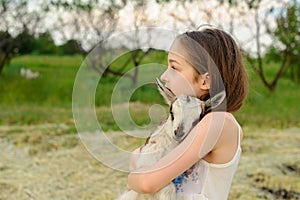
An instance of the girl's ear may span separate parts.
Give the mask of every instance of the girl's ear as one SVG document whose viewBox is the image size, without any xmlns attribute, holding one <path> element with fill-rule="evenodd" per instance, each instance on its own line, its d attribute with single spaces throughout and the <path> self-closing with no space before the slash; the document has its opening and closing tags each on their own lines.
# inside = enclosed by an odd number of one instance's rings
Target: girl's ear
<svg viewBox="0 0 300 200">
<path fill-rule="evenodd" d="M 204 90 L 208 90 L 210 89 L 210 85 L 211 79 L 210 81 L 210 76 L 207 71 L 205 74 L 201 75 L 199 81 L 200 79 L 200 88 Z"/>
</svg>

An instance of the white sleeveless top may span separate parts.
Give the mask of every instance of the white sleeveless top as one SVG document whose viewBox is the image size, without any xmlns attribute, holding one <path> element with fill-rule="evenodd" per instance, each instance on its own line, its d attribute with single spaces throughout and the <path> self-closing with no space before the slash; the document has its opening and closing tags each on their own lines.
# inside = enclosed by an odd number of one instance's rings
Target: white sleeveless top
<svg viewBox="0 0 300 200">
<path fill-rule="evenodd" d="M 241 154 L 240 139 L 241 126 L 237 123 L 238 125 L 238 146 L 235 154 L 232 160 L 224 164 L 217 164 L 209 163 L 202 159 L 200 160 L 182 175 L 182 179 L 177 183 L 175 184 L 176 188 L 177 196 L 177 200 L 227 200 L 233 177 L 237 169 Z"/>
</svg>

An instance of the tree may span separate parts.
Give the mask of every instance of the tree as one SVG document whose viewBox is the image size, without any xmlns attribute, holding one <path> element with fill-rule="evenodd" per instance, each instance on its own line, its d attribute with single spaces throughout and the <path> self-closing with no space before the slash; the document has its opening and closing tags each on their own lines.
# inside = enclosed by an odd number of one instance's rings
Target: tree
<svg viewBox="0 0 300 200">
<path fill-rule="evenodd" d="M 190 0 L 191 1 L 177 2 L 183 12 L 183 18 L 175 10 L 171 15 L 175 20 L 185 24 L 193 29 L 196 29 L 198 24 L 205 23 L 207 22 L 221 28 L 227 30 L 238 39 L 241 33 L 236 32 L 241 28 L 248 29 L 248 33 L 249 35 L 248 40 L 239 40 L 240 46 L 243 53 L 244 57 L 248 62 L 253 70 L 261 80 L 265 87 L 271 91 L 274 91 L 277 85 L 278 81 L 289 67 L 286 57 L 287 51 L 281 51 L 280 68 L 278 69 L 273 77 L 267 77 L 265 70 L 266 66 L 264 60 L 264 51 L 269 48 L 265 42 L 265 38 L 273 38 L 276 33 L 276 27 L 268 28 L 270 21 L 274 20 L 274 14 L 266 11 L 271 10 L 277 10 L 286 6 L 283 1 L 257 0 L 247 0 L 243 1 L 231 0 L 218 0 L 214 1 L 215 5 L 214 9 L 206 6 L 202 6 L 197 2 Z M 196 9 L 198 5 L 199 12 L 196 17 L 192 17 L 189 9 Z M 164 3 L 168 3 L 172 0 L 157 0 L 157 2 Z M 202 14 L 204 20 L 198 22 L 200 14 Z M 186 6 L 190 3 L 192 6 L 188 7 Z M 228 12 L 223 12 L 225 8 Z M 283 32 L 287 32 L 283 28 Z M 220 7 L 222 10 L 220 13 Z"/>
<path fill-rule="evenodd" d="M 290 76 L 291 80 L 300 83 L 300 59 L 299 61 L 300 53 L 300 4 L 297 0 L 293 0 L 288 6 L 283 8 L 280 13 L 276 19 L 277 26 L 273 33 L 273 37 L 274 43 L 271 47 L 268 53 L 268 56 L 273 58 L 279 57 L 286 62 L 286 68 L 282 69 L 281 74 L 285 73 L 289 68 Z M 272 32 L 271 28 L 268 27 L 269 32 Z M 274 12 L 272 9 L 270 12 Z"/>
<path fill-rule="evenodd" d="M 81 45 L 86 46 L 86 49 L 90 49 L 97 43 L 109 36 L 115 29 L 117 21 L 117 11 L 123 7 L 126 3 L 126 0 L 119 1 L 109 0 L 105 1 L 97 0 L 73 0 L 75 1 L 61 0 L 33 1 L 26 0 L 1 0 L 0 3 L 0 61 L 0 75 L 4 66 L 4 65 L 8 63 L 12 57 L 18 55 L 18 50 L 25 51 L 30 48 L 29 44 L 33 41 L 27 41 L 29 45 L 24 44 L 25 39 L 32 39 L 38 35 L 43 35 L 36 42 L 41 43 L 46 42 L 49 49 L 44 48 L 45 52 L 53 51 L 54 45 L 51 46 L 46 35 L 40 34 L 42 33 L 49 34 L 68 44 L 60 48 L 67 48 L 67 46 L 74 45 L 80 41 Z M 20 35 L 22 33 L 28 34 L 32 37 L 24 37 Z M 53 19 L 53 26 L 49 25 L 49 19 Z"/>
<path fill-rule="evenodd" d="M 265 70 L 265 65 L 263 52 L 262 47 L 263 49 L 262 38 L 263 34 L 268 34 L 268 36 L 274 39 L 274 35 L 276 31 L 276 27 L 270 28 L 269 24 L 270 22 L 268 16 L 272 12 L 266 12 L 264 17 L 260 17 L 260 7 L 263 1 L 261 0 L 253 0 L 247 4 L 249 8 L 254 11 L 254 16 L 253 14 L 255 25 L 255 35 L 254 39 L 256 44 L 255 56 L 251 55 L 248 51 L 243 50 L 244 56 L 247 60 L 254 71 L 260 78 L 262 82 L 267 89 L 272 92 L 274 91 L 280 78 L 282 77 L 284 73 L 288 68 L 286 57 L 287 51 L 282 51 L 280 55 L 281 59 L 277 61 L 281 64 L 278 70 L 274 69 L 275 75 L 268 79 Z M 268 9 L 273 11 L 274 6 Z M 271 47 L 264 46 L 266 49 Z M 264 28 L 264 33 L 262 32 L 262 28 Z"/>
<path fill-rule="evenodd" d="M 33 46 L 31 52 L 23 52 L 26 54 L 30 53 L 41 54 L 54 54 L 58 53 L 58 47 L 56 46 L 54 41 L 50 33 L 46 32 L 41 34 L 40 33 L 37 37 L 33 37 L 31 42 Z"/>
<path fill-rule="evenodd" d="M 145 42 L 141 41 L 140 34 L 139 36 L 140 30 L 139 32 L 140 27 L 145 26 L 149 26 L 153 25 L 153 21 L 152 23 L 148 18 L 145 12 L 147 8 L 147 4 L 146 4 L 142 1 L 134 1 L 136 2 L 132 2 L 134 8 L 133 21 L 133 26 L 135 34 L 134 33 L 133 37 L 130 36 L 125 39 L 131 42 L 134 46 L 133 50 L 129 52 L 130 55 L 127 60 L 123 65 L 117 72 L 109 68 L 108 67 L 107 71 L 114 74 L 119 74 L 119 76 L 122 76 L 127 72 L 123 70 L 131 63 L 133 64 L 133 68 L 134 68 L 133 74 L 126 74 L 131 80 L 133 85 L 136 85 L 139 71 L 139 67 L 140 65 L 143 61 L 150 53 L 155 51 L 155 50 L 151 48 L 141 49 L 146 46 L 150 46 L 151 41 L 152 37 L 150 31 L 144 33 L 143 37 L 148 41 Z M 124 45 L 123 48 L 127 48 Z"/>
<path fill-rule="evenodd" d="M 0 42 L 0 76 L 2 72 L 5 65 L 8 64 L 12 57 L 17 56 L 22 45 L 25 49 L 25 44 L 24 43 L 31 39 L 33 35 L 39 28 L 41 18 L 44 13 L 34 9 L 29 9 L 29 0 L 10 0 L 12 1 L 1 0 L 0 5 Z M 30 47 L 28 46 L 26 48 Z"/>
<path fill-rule="evenodd" d="M 124 0 L 120 1 L 108 0 L 104 1 L 98 0 L 91 0 L 87 1 L 83 0 L 78 0 L 71 2 L 68 0 L 52 0 L 48 7 L 48 10 L 51 16 L 55 17 L 57 20 L 52 26 L 50 32 L 62 41 L 75 40 L 81 43 L 82 46 L 88 51 L 92 49 L 96 45 L 100 43 L 108 37 L 117 29 L 118 15 L 118 11 L 125 6 L 127 1 Z"/>
<path fill-rule="evenodd" d="M 191 0 L 189 1 L 173 1 L 176 5 L 176 10 L 170 11 L 170 16 L 174 19 L 176 24 L 181 24 L 191 30 L 196 30 L 203 24 L 210 24 L 223 29 L 228 29 L 231 34 L 233 34 L 234 28 L 235 23 L 240 20 L 243 15 L 245 15 L 244 11 L 240 5 L 237 2 L 229 1 L 230 2 L 219 0 L 212 1 L 208 4 L 207 1 L 195 1 Z M 226 12 L 223 11 L 226 10 Z M 226 21 L 226 23 L 223 22 Z"/>
<path fill-rule="evenodd" d="M 1 31 L 0 34 L 0 75 L 4 67 L 9 61 L 11 59 L 14 48 L 14 44 L 13 39 L 10 34 L 6 31 L 7 32 Z"/>
<path fill-rule="evenodd" d="M 117 42 L 119 46 L 114 49 L 106 46 L 101 42 L 105 42 L 106 37 L 101 41 L 98 47 L 99 51 L 98 55 L 94 55 L 93 54 L 94 58 L 89 58 L 89 66 L 90 66 L 99 73 L 106 77 L 109 74 L 116 76 L 122 77 L 126 77 L 130 79 L 132 84 L 136 86 L 138 78 L 139 67 L 146 57 L 151 53 L 157 51 L 152 48 L 142 48 L 145 47 L 150 47 L 151 40 L 154 39 L 149 31 L 140 31 L 141 27 L 145 27 L 150 26 L 155 23 L 149 19 L 146 13 L 147 5 L 142 1 L 135 1 L 131 1 L 131 6 L 133 10 L 132 21 L 132 27 L 126 27 L 129 29 L 133 29 L 129 35 L 121 34 Z M 110 55 L 110 51 L 128 52 L 124 55 L 122 55 L 124 62 L 117 67 L 108 62 L 107 59 Z M 133 69 L 131 73 L 127 73 L 129 69 Z M 131 47 L 127 47 L 129 42 L 130 44 Z M 144 39 L 142 41 L 141 37 Z"/>
<path fill-rule="evenodd" d="M 57 47 L 58 49 L 58 53 L 62 55 L 64 54 L 71 55 L 76 54 L 80 54 L 85 55 L 86 53 L 86 52 L 82 47 L 79 41 L 78 41 L 74 39 L 71 39 L 69 40 L 65 43 Z"/>
</svg>

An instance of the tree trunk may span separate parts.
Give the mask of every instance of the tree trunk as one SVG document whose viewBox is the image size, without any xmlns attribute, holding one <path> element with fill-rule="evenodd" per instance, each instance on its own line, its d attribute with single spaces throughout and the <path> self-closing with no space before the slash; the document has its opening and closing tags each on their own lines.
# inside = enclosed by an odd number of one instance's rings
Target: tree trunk
<svg viewBox="0 0 300 200">
<path fill-rule="evenodd" d="M 138 74 L 138 66 L 135 66 L 134 73 L 132 80 L 133 85 L 136 86 L 137 82 Z"/>
<path fill-rule="evenodd" d="M 1 76 L 4 66 L 4 65 L 0 65 L 0 74 Z"/>
<path fill-rule="evenodd" d="M 7 62 L 9 59 L 6 55 L 2 55 L 1 57 L 0 55 L 0 76 L 2 74 L 3 70 L 4 67 L 6 63 L 9 63 Z"/>
</svg>

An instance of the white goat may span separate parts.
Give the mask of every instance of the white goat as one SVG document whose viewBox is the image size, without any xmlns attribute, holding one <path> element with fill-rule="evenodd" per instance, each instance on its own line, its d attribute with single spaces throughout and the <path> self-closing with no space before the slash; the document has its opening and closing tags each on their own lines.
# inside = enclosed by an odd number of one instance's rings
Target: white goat
<svg viewBox="0 0 300 200">
<path fill-rule="evenodd" d="M 206 111 L 211 108 L 211 101 L 202 101 L 195 97 L 185 95 L 181 95 L 176 98 L 174 94 L 170 91 L 157 79 L 157 84 L 160 92 L 170 106 L 170 114 L 166 122 L 162 125 L 153 133 L 150 136 L 147 140 L 145 145 L 141 148 L 141 152 L 136 162 L 136 169 L 144 167 L 153 165 L 166 154 L 171 150 L 177 146 L 187 135 L 190 131 L 199 121 Z M 155 193 L 151 194 L 141 194 L 136 192 L 132 190 L 126 192 L 116 200 L 172 200 L 176 199 L 176 190 L 174 184 L 170 183 L 159 191 Z"/>
<path fill-rule="evenodd" d="M 20 74 L 27 79 L 35 79 L 39 77 L 40 75 L 40 73 L 38 72 L 34 72 L 29 69 L 23 68 L 21 68 Z"/>
</svg>

